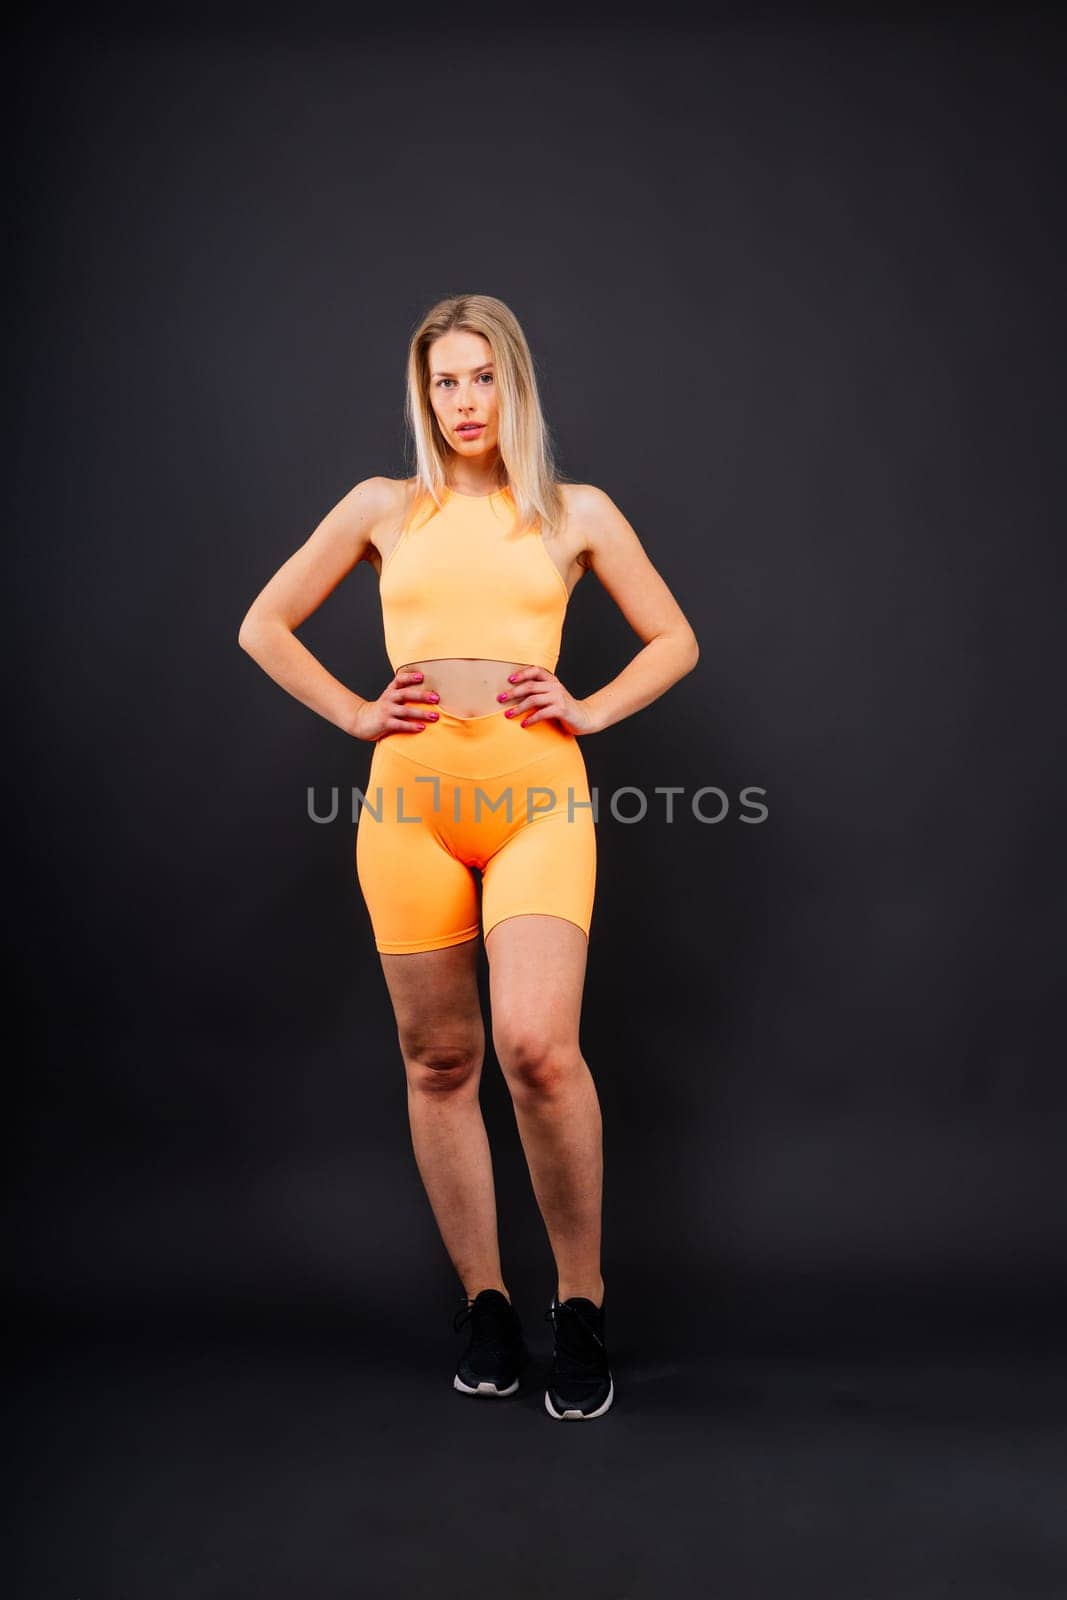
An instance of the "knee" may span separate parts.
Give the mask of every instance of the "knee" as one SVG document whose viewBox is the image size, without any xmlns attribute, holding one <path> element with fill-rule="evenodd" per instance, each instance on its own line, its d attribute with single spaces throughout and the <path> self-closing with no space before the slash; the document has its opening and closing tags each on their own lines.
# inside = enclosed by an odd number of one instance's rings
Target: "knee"
<svg viewBox="0 0 1067 1600">
<path fill-rule="evenodd" d="M 413 1041 L 406 1045 L 402 1042 L 402 1051 L 408 1084 L 414 1092 L 433 1095 L 449 1095 L 477 1083 L 481 1066 L 481 1050 L 473 1044 L 423 1044 Z"/>
<path fill-rule="evenodd" d="M 584 1063 L 576 1045 L 564 1045 L 524 1028 L 503 1030 L 493 1038 L 498 1059 L 512 1095 L 528 1101 L 546 1101 L 554 1098 L 573 1083 Z"/>
</svg>

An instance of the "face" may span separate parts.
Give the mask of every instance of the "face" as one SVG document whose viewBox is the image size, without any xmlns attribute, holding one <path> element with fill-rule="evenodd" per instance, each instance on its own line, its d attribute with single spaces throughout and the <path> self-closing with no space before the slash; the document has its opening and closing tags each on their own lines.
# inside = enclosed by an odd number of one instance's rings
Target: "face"
<svg viewBox="0 0 1067 1600">
<path fill-rule="evenodd" d="M 467 331 L 453 330 L 431 343 L 428 352 L 430 401 L 446 441 L 461 457 L 482 461 L 496 453 L 498 436 L 498 406 L 491 346 L 484 336 Z M 469 432 L 458 431 L 464 422 L 483 425 Z"/>
</svg>

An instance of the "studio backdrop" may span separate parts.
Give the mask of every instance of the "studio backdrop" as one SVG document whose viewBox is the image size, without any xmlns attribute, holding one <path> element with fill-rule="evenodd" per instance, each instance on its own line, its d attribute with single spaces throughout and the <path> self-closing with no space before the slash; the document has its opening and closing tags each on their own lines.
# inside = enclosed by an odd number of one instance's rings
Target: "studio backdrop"
<svg viewBox="0 0 1067 1600">
<path fill-rule="evenodd" d="M 684 608 L 702 646 L 698 668 L 653 705 L 581 744 L 598 803 L 598 880 L 581 1032 L 605 1123 L 605 1281 L 651 1357 L 657 1288 L 676 1290 L 671 1338 L 779 1346 L 938 1337 L 1062 1336 L 1064 1247 L 1062 989 L 1060 368 L 1052 354 L 1061 288 L 1056 58 L 1040 28 L 989 18 L 858 22 L 813 12 L 802 26 L 621 20 L 569 32 L 562 19 L 419 37 L 326 19 L 289 40 L 259 27 L 23 30 L 14 151 L 18 212 L 9 485 L 12 868 L 9 975 L 31 1026 L 12 1062 L 22 1110 L 14 1175 L 15 1289 L 31 1320 L 371 1318 L 385 1294 L 413 1307 L 451 1304 L 456 1287 L 412 1159 L 396 1030 L 354 869 L 354 794 L 366 785 L 372 750 L 287 698 L 237 646 L 240 619 L 268 577 L 356 481 L 411 472 L 402 416 L 405 342 L 419 315 L 446 293 L 487 292 L 511 305 L 529 337 L 563 474 L 611 495 Z M 504 1265 L 521 1297 L 551 1292 L 552 1260 L 491 1046 L 481 1090 L 494 1150 Z M 360 563 L 299 635 L 353 691 L 376 698 L 389 680 L 373 569 Z M 593 576 L 576 589 L 557 674 L 585 696 L 618 674 L 640 643 Z"/>
</svg>

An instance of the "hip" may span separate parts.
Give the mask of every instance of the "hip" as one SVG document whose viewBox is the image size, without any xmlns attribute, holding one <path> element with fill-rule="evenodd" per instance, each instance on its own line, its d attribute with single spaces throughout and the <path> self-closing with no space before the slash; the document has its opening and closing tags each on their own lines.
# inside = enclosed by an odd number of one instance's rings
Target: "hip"
<svg viewBox="0 0 1067 1600">
<path fill-rule="evenodd" d="M 376 741 L 371 762 L 371 778 L 380 777 L 400 763 L 467 780 L 493 779 L 545 764 L 576 775 L 587 783 L 585 763 L 579 740 L 551 716 L 524 727 L 519 719 L 506 717 L 502 708 L 474 717 L 461 716 L 438 706 L 439 718 L 416 733 L 391 732 Z"/>
</svg>

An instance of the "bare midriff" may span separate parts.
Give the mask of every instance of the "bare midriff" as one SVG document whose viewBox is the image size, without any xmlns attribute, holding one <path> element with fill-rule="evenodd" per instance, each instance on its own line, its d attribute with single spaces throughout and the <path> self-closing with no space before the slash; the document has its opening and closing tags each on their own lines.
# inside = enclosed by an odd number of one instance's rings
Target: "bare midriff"
<svg viewBox="0 0 1067 1600">
<path fill-rule="evenodd" d="M 454 715 L 467 718 L 482 716 L 495 711 L 503 715 L 509 704 L 498 701 L 497 696 L 516 687 L 508 683 L 508 676 L 527 663 L 467 658 L 449 658 L 406 663 L 401 671 L 417 670 L 424 674 L 423 682 L 417 686 L 421 692 L 435 691 L 441 698 L 432 709 L 445 710 Z"/>
</svg>

